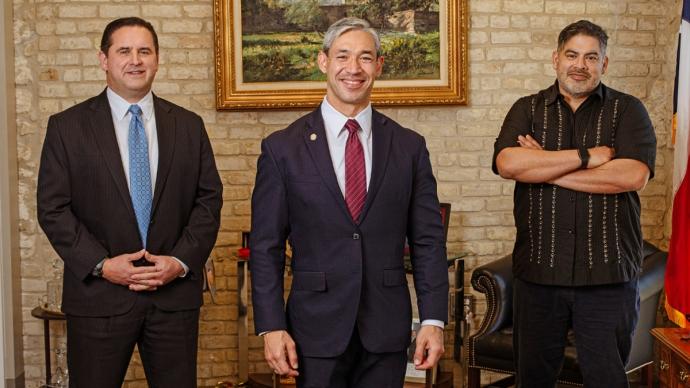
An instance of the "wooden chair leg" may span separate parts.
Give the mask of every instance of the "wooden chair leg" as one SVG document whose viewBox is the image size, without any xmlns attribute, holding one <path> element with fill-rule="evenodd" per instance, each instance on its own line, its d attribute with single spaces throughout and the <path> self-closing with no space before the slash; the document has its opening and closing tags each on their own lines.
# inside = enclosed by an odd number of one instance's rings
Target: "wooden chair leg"
<svg viewBox="0 0 690 388">
<path fill-rule="evenodd" d="M 641 383 L 644 383 L 647 388 L 651 388 L 655 386 L 653 385 L 654 381 L 654 365 L 655 364 L 651 363 L 642 368 L 641 375 Z"/>
<path fill-rule="evenodd" d="M 468 388 L 480 388 L 481 381 L 481 373 L 480 375 L 481 370 L 478 368 L 468 367 L 467 374 L 468 372 Z"/>
</svg>

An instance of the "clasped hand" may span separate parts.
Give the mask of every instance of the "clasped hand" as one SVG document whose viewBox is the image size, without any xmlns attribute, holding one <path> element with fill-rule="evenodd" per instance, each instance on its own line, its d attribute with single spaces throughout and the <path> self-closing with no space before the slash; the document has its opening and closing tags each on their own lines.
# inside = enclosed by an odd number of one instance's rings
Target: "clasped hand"
<svg viewBox="0 0 690 388">
<path fill-rule="evenodd" d="M 134 253 L 123 254 L 106 260 L 103 265 L 103 277 L 110 282 L 128 287 L 131 291 L 153 291 L 171 281 L 182 274 L 184 270 L 179 262 L 170 256 L 158 255 L 154 255 L 144 249 Z M 134 266 L 133 263 L 142 258 L 154 265 L 148 266 Z"/>
</svg>

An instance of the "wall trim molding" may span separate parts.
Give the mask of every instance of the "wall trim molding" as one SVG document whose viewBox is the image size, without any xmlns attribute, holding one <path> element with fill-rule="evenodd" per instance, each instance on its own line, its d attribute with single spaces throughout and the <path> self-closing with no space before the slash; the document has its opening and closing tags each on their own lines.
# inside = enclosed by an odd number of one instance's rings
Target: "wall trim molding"
<svg viewBox="0 0 690 388">
<path fill-rule="evenodd" d="M 23 341 L 22 332 L 20 262 L 18 220 L 18 188 L 16 112 L 14 36 L 13 29 L 13 2 L 4 2 L 0 9 L 0 19 L 3 26 L 0 30 L 0 102 L 0 154 L 0 180 L 0 350 L 3 356 L 0 360 L 0 382 L 4 381 L 4 387 L 24 387 Z"/>
</svg>

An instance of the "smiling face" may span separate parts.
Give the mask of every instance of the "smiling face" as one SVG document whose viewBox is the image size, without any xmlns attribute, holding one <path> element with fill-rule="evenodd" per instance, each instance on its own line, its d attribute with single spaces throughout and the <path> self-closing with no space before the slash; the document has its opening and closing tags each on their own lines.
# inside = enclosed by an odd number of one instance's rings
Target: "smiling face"
<svg viewBox="0 0 690 388">
<path fill-rule="evenodd" d="M 149 92 L 158 68 L 158 56 L 155 49 L 152 35 L 146 28 L 138 26 L 127 26 L 117 29 L 111 36 L 111 44 L 107 53 L 99 52 L 100 67 L 106 72 L 106 80 L 109 87 L 120 96 L 132 103 L 137 102 Z"/>
<path fill-rule="evenodd" d="M 594 37 L 582 34 L 579 34 L 572 37 L 563 44 L 563 47 L 553 53 L 553 66 L 556 71 L 560 91 L 567 99 L 584 100 L 599 84 L 601 77 L 606 71 L 608 63 L 608 59 L 601 47 L 598 39 Z"/>
<path fill-rule="evenodd" d="M 383 64 L 383 57 L 377 56 L 374 38 L 367 32 L 360 30 L 351 30 L 344 33 L 334 40 L 327 54 L 323 51 L 318 54 L 318 63 L 321 70 L 327 77 L 327 99 L 332 106 L 341 113 L 352 118 L 369 104 L 374 81 L 381 73 Z"/>
</svg>

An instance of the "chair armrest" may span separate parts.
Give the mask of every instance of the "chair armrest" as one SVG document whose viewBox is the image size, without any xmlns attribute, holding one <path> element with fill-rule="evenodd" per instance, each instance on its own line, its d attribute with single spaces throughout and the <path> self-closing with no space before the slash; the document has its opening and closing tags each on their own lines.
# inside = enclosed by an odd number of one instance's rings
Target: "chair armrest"
<svg viewBox="0 0 690 388">
<path fill-rule="evenodd" d="M 472 287 L 478 292 L 485 295 L 486 301 L 486 312 L 478 330 L 474 335 L 478 336 L 495 332 L 507 326 L 512 326 L 512 289 L 513 285 L 512 262 L 512 255 L 507 255 L 499 259 L 476 268 L 472 272 L 471 281 Z M 644 258 L 639 283 L 640 299 L 644 300 L 657 294 L 664 285 L 664 274 L 667 254 L 645 240 L 643 247 Z"/>
<path fill-rule="evenodd" d="M 642 269 L 639 280 L 639 286 L 640 300 L 643 301 L 650 297 L 656 297 L 659 292 L 664 286 L 665 269 L 667 257 L 667 252 L 661 251 L 653 245 L 645 241 L 644 243 L 643 250 L 645 256 L 643 260 Z"/>
<path fill-rule="evenodd" d="M 476 291 L 485 295 L 486 301 L 486 312 L 478 330 L 475 335 L 479 336 L 497 331 L 506 326 L 512 325 L 512 285 L 513 281 L 512 266 L 512 255 L 507 255 L 502 258 L 476 268 L 472 271 L 471 284 Z"/>
<path fill-rule="evenodd" d="M 644 258 L 653 254 L 661 251 L 656 246 L 649 242 L 645 240 L 643 242 L 642 250 L 642 254 Z"/>
</svg>

